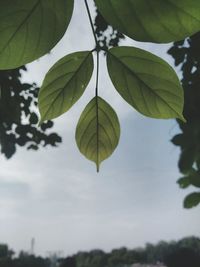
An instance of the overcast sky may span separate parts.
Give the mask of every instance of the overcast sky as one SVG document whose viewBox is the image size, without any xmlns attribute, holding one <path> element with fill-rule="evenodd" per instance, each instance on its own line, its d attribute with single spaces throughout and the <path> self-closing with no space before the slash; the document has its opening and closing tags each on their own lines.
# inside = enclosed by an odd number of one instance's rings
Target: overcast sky
<svg viewBox="0 0 200 267">
<path fill-rule="evenodd" d="M 56 120 L 54 130 L 62 136 L 64 142 L 57 148 L 50 148 L 42 149 L 38 152 L 28 151 L 24 149 L 18 149 L 16 154 L 10 161 L 1 157 L 0 184 L 0 243 L 5 242 L 16 251 L 22 250 L 29 250 L 32 236 L 36 239 L 35 253 L 45 255 L 47 251 L 63 251 L 64 255 L 69 255 L 78 251 L 99 248 L 107 251 L 117 247 L 126 246 L 130 248 L 141 246 L 148 242 L 156 242 L 162 239 L 166 240 L 177 239 L 191 235 L 200 236 L 200 207 L 190 210 L 183 209 L 182 202 L 185 195 L 191 191 L 179 189 L 176 181 L 180 176 L 177 165 L 179 150 L 171 144 L 170 140 L 179 130 L 175 120 L 157 120 L 146 118 L 138 113 L 121 99 L 113 87 L 106 72 L 105 58 L 101 58 L 100 93 L 116 110 L 121 124 L 121 139 L 118 147 L 112 156 L 101 165 L 100 173 L 96 174 L 95 164 L 87 160 L 79 153 L 74 137 L 76 124 L 82 111 L 94 94 L 94 77 L 90 83 L 84 95 L 70 111 Z M 46 72 L 58 59 L 67 54 L 75 51 L 93 49 L 94 43 L 83 1 L 76 0 L 73 17 L 66 34 L 50 55 L 46 56 L 35 62 L 28 65 L 28 72 L 23 79 L 30 82 L 37 81 L 40 85 Z M 172 59 L 165 53 L 170 45 L 134 44 L 162 56 L 172 65 Z M 120 45 L 134 45 L 133 41 L 127 40 Z"/>
</svg>

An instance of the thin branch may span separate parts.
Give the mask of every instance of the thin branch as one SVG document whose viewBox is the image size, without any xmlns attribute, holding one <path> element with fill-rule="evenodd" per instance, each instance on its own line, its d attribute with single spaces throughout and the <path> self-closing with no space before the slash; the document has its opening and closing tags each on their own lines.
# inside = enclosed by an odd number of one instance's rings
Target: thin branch
<svg viewBox="0 0 200 267">
<path fill-rule="evenodd" d="M 96 106 L 96 124 L 97 138 L 96 143 L 97 141 L 97 172 L 99 172 L 99 115 L 98 98 L 98 89 L 99 73 L 99 52 L 97 49 L 97 60 L 96 77 L 96 86 L 95 90 Z"/>
<path fill-rule="evenodd" d="M 97 172 L 99 172 L 99 113 L 98 96 L 98 92 L 99 74 L 99 58 L 100 46 L 96 36 L 94 27 L 91 15 L 87 1 L 88 0 L 84 0 L 88 15 L 89 19 L 93 34 L 96 45 L 96 48 L 92 51 L 96 50 L 97 56 L 96 60 L 97 64 L 96 71 L 96 83 L 95 90 L 96 108 L 96 130 L 97 134 L 96 135 L 97 153 L 96 164 L 97 168 Z"/>
<path fill-rule="evenodd" d="M 84 0 L 85 2 L 85 4 L 87 11 L 89 19 L 93 34 L 95 41 L 97 50 L 99 48 L 99 44 L 96 36 L 94 27 L 91 15 L 87 1 L 88 0 Z"/>
</svg>

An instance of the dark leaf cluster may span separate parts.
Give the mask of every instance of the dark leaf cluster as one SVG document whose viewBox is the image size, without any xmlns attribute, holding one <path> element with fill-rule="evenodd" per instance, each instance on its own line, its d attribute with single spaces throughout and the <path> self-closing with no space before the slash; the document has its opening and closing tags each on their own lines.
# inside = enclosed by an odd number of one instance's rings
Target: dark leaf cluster
<svg viewBox="0 0 200 267">
<path fill-rule="evenodd" d="M 169 242 L 161 241 L 155 245 L 150 243 L 146 244 L 145 248 L 129 249 L 124 247 L 117 249 L 113 249 L 111 252 L 107 253 L 101 250 L 93 250 L 89 252 L 79 252 L 74 255 L 62 260 L 60 267 L 120 267 L 131 266 L 136 263 L 151 265 L 160 266 L 164 265 L 168 267 L 200 267 L 200 239 L 193 237 L 188 237 L 182 239 L 178 241 L 173 241 Z M 189 265 L 184 265 L 187 263 Z"/>
<path fill-rule="evenodd" d="M 187 237 L 177 241 L 169 241 L 171 242 L 161 241 L 156 244 L 147 243 L 145 247 L 142 248 L 128 249 L 124 247 L 112 250 L 111 252 L 107 252 L 97 249 L 86 252 L 79 252 L 65 258 L 57 258 L 57 260 L 52 262 L 49 258 L 38 257 L 22 251 L 18 256 L 13 257 L 13 252 L 9 249 L 7 245 L 0 245 L 0 267 L 48 267 L 50 266 L 67 267 L 130 267 L 136 263 L 149 265 L 173 267 L 200 267 L 200 239 L 196 237 Z"/>
<path fill-rule="evenodd" d="M 61 137 L 57 134 L 48 131 L 53 127 L 53 121 L 48 121 L 44 123 L 39 127 L 37 126 L 39 119 L 37 111 L 38 93 L 39 89 L 35 83 L 29 84 L 21 81 L 22 72 L 26 71 L 26 67 L 23 67 L 12 70 L 1 70 L 0 73 L 0 138 L 1 152 L 8 158 L 12 157 L 12 156 L 16 151 L 17 146 L 23 147 L 24 145 L 27 149 L 38 150 L 40 146 L 45 146 L 49 145 L 54 146 L 61 142 Z"/>
<path fill-rule="evenodd" d="M 186 119 L 187 123 L 184 123 L 179 120 L 178 119 L 178 123 L 180 127 L 181 133 L 173 137 L 172 141 L 174 145 L 179 146 L 181 150 L 179 161 L 179 167 L 180 171 L 184 176 L 178 180 L 178 184 L 179 184 L 181 188 L 186 188 L 191 185 L 199 190 L 193 193 L 192 193 L 185 198 L 184 205 L 187 209 L 195 206 L 200 203 L 200 190 L 199 192 L 200 184 L 200 87 L 199 89 L 200 81 L 200 33 L 198 33 L 182 41 L 176 42 L 168 52 L 171 56 L 172 55 L 175 61 L 175 65 L 179 67 L 181 71 L 182 75 L 182 83 L 184 91 L 184 97 L 185 101 L 183 114 Z"/>
<path fill-rule="evenodd" d="M 104 17 L 101 14 L 97 8 L 96 11 L 96 15 L 94 23 L 95 28 L 95 32 L 99 44 L 102 49 L 107 51 L 109 48 L 118 46 L 121 40 L 125 39 L 125 37 L 122 33 L 115 29 L 105 21 Z"/>
</svg>

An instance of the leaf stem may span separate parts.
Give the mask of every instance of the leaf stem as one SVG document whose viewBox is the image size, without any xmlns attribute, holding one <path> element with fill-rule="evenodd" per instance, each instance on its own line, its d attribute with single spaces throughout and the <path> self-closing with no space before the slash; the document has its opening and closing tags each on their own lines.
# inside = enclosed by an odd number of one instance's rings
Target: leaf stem
<svg viewBox="0 0 200 267">
<path fill-rule="evenodd" d="M 96 143 L 97 141 L 97 172 L 99 172 L 99 115 L 98 98 L 98 89 L 99 73 L 99 52 L 97 49 L 97 59 L 96 76 L 96 85 L 95 90 L 96 106 L 96 124 L 97 138 Z"/>
<path fill-rule="evenodd" d="M 99 50 L 100 46 L 99 47 L 99 43 L 96 36 L 94 27 L 90 11 L 87 1 L 88 0 L 83 0 L 85 1 L 85 5 L 87 10 L 87 12 L 89 19 L 92 30 L 96 45 L 96 50 Z"/>
<path fill-rule="evenodd" d="M 94 27 L 91 15 L 87 1 L 88 0 L 83 0 L 85 1 L 85 5 L 87 10 L 87 12 L 89 19 L 93 34 L 96 46 L 96 47 L 93 51 L 95 50 L 97 54 L 96 55 L 96 60 L 97 64 L 96 71 L 96 83 L 95 90 L 96 108 L 96 129 L 97 135 L 96 133 L 97 155 L 96 162 L 97 172 L 99 172 L 99 113 L 98 96 L 98 92 L 99 74 L 99 53 L 101 49 L 101 48 L 97 39 L 97 36 L 96 36 Z"/>
</svg>

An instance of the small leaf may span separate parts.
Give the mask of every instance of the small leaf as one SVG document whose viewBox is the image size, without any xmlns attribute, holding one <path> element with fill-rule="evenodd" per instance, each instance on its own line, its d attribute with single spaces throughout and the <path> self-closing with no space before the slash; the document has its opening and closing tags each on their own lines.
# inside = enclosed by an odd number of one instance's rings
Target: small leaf
<svg viewBox="0 0 200 267">
<path fill-rule="evenodd" d="M 39 92 L 39 100 L 38 104 L 41 115 L 41 122 L 46 120 L 55 118 L 59 116 L 71 108 L 74 103 L 81 97 L 87 86 L 91 78 L 94 66 L 93 65 L 93 59 L 91 51 L 84 51 L 70 54 L 66 56 L 61 59 L 50 69 L 45 78 L 41 88 Z"/>
<path fill-rule="evenodd" d="M 1 0 L 0 17 L 0 69 L 8 69 L 15 68 L 30 62 L 42 56 L 50 51 L 63 36 L 69 24 L 72 15 L 74 0 L 14 0 Z"/>
<path fill-rule="evenodd" d="M 181 178 L 176 182 L 179 184 L 180 188 L 184 189 L 190 186 L 191 184 L 189 179 L 188 176 L 186 176 Z"/>
<path fill-rule="evenodd" d="M 53 122 L 52 121 L 48 121 L 41 124 L 41 128 L 44 132 L 45 131 L 50 128 L 53 127 Z"/>
<path fill-rule="evenodd" d="M 200 192 L 195 192 L 193 193 L 192 193 L 187 196 L 186 197 L 184 200 L 184 208 L 188 208 L 186 209 L 192 208 L 198 205 L 199 203 L 200 205 Z"/>
<path fill-rule="evenodd" d="M 198 0 L 157 0 L 94 0 L 97 6 L 102 15 L 108 23 L 123 33 L 132 38 L 139 41 L 143 41 L 161 43 L 166 43 L 181 40 L 192 35 L 200 30 L 200 1 Z"/>
<path fill-rule="evenodd" d="M 107 64 L 110 77 L 116 89 L 123 98 L 132 106 L 141 113 L 152 118 L 160 118 L 164 119 L 171 118 L 179 118 L 184 120 L 182 113 L 183 109 L 183 91 L 178 78 L 174 70 L 162 59 L 148 52 L 138 48 L 130 47 L 117 47 L 109 50 L 107 56 Z"/>
<path fill-rule="evenodd" d="M 34 112 L 33 111 L 30 115 L 30 116 L 29 120 L 32 125 L 33 123 L 33 125 L 38 123 L 38 117 L 36 113 Z"/>
<path fill-rule="evenodd" d="M 179 168 L 182 173 L 187 174 L 191 172 L 195 159 L 196 155 L 196 147 L 189 147 L 184 149 L 183 149 L 180 156 L 178 164 Z"/>
<path fill-rule="evenodd" d="M 188 148 L 196 145 L 195 144 L 194 142 L 195 140 L 194 138 L 190 138 L 189 134 L 187 133 L 180 133 L 182 134 L 178 134 L 173 137 L 171 141 L 174 145 L 179 146 L 183 149 Z"/>
<path fill-rule="evenodd" d="M 181 147 L 185 144 L 185 139 L 183 134 L 178 134 L 174 136 L 171 141 L 174 145 L 178 146 L 182 146 Z"/>
<path fill-rule="evenodd" d="M 196 171 L 192 173 L 189 177 L 190 183 L 194 186 L 200 188 L 200 173 Z"/>
<path fill-rule="evenodd" d="M 94 97 L 88 104 L 81 115 L 76 130 L 76 139 L 77 145 L 80 151 L 84 156 L 90 160 L 95 162 L 97 167 L 98 172 L 100 163 L 111 155 L 117 146 L 119 141 L 120 133 L 120 127 L 118 117 L 113 109 L 106 101 L 99 97 Z"/>
</svg>

